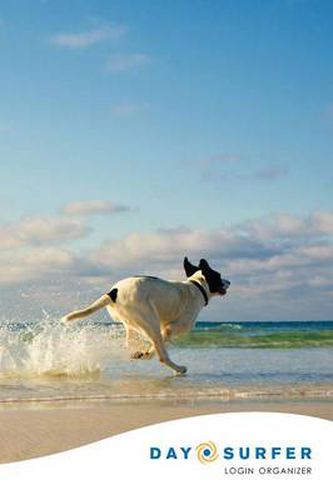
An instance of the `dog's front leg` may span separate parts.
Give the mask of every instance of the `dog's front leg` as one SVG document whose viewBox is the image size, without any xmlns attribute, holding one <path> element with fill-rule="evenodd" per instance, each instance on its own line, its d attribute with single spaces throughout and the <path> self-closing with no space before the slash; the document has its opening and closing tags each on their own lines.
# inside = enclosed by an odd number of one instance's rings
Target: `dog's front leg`
<svg viewBox="0 0 333 500">
<path fill-rule="evenodd" d="M 157 355 L 160 362 L 170 367 L 174 371 L 178 374 L 185 374 L 187 370 L 186 366 L 181 366 L 176 364 L 170 359 L 164 344 L 160 329 L 159 323 L 152 323 L 144 321 L 146 322 L 141 322 L 141 327 L 148 336 L 152 343 L 155 351 Z"/>
<path fill-rule="evenodd" d="M 168 366 L 174 371 L 178 374 L 184 374 L 187 372 L 187 368 L 185 366 L 181 366 L 174 363 L 169 357 L 167 352 L 161 335 L 159 333 L 159 335 L 153 338 L 152 340 L 155 350 L 160 362 L 167 365 Z"/>
</svg>

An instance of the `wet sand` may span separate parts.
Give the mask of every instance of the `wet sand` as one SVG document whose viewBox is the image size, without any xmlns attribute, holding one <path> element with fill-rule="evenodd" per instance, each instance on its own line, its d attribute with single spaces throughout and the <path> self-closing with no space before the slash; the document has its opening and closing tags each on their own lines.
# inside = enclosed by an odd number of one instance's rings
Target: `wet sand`
<svg viewBox="0 0 333 500">
<path fill-rule="evenodd" d="M 78 403 L 71 405 L 57 404 L 19 405 L 15 406 L 7 405 L 0 405 L 0 463 L 22 460 L 45 455 L 73 448 L 117 434 L 152 424 L 170 420 L 204 414 L 246 411 L 263 411 L 293 413 L 323 418 L 333 420 L 333 400 L 322 399 L 314 401 L 290 400 L 260 401 L 238 401 L 218 402 L 214 401 L 178 402 L 172 402 L 164 401 L 104 403 L 91 404 Z"/>
</svg>

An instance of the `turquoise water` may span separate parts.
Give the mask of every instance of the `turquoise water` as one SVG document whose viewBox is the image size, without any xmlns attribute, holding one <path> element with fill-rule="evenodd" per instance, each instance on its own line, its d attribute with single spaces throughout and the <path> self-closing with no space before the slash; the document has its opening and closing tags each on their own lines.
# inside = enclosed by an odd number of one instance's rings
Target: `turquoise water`
<svg viewBox="0 0 333 500">
<path fill-rule="evenodd" d="M 187 336 L 179 340 L 179 345 L 200 347 L 204 346 L 225 347 L 271 348 L 321 347 L 333 347 L 333 321 L 315 322 L 232 322 L 228 323 L 218 322 L 198 322 L 194 330 Z"/>
<path fill-rule="evenodd" d="M 35 323 L 8 323 L 0 325 L 0 404 L 40 401 L 109 400 L 148 399 L 196 400 L 210 398 L 221 400 L 274 397 L 331 398 L 333 394 L 333 322 L 198 322 L 194 330 L 186 336 L 173 341 L 169 348 L 170 357 L 176 362 L 188 366 L 188 374 L 184 377 L 176 377 L 156 360 L 130 360 L 129 353 L 124 344 L 124 331 L 119 323 L 76 323 L 66 328 L 54 320 L 48 319 Z M 138 337 L 136 348 L 144 345 L 144 339 Z"/>
</svg>

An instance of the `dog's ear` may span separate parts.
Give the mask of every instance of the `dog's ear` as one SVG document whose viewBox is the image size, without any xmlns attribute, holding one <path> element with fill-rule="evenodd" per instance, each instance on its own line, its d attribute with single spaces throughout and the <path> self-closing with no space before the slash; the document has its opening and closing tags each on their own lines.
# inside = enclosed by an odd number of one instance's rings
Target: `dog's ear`
<svg viewBox="0 0 333 500">
<path fill-rule="evenodd" d="M 205 259 L 201 259 L 199 263 L 199 268 L 204 271 L 205 270 L 210 269 L 210 267 L 208 263 Z"/>
<path fill-rule="evenodd" d="M 185 273 L 187 277 L 191 277 L 193 274 L 199 270 L 199 267 L 196 266 L 190 263 L 187 257 L 185 257 L 183 262 Z"/>
</svg>

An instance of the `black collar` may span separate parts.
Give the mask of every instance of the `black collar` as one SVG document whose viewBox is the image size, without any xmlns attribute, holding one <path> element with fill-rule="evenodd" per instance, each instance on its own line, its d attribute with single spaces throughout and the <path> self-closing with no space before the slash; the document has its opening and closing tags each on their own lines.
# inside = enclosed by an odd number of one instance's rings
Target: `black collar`
<svg viewBox="0 0 333 500">
<path fill-rule="evenodd" d="M 208 304 L 208 296 L 204 288 L 198 281 L 194 280 L 188 280 L 192 283 L 199 289 L 203 296 L 205 301 L 205 306 L 209 305 Z"/>
</svg>

